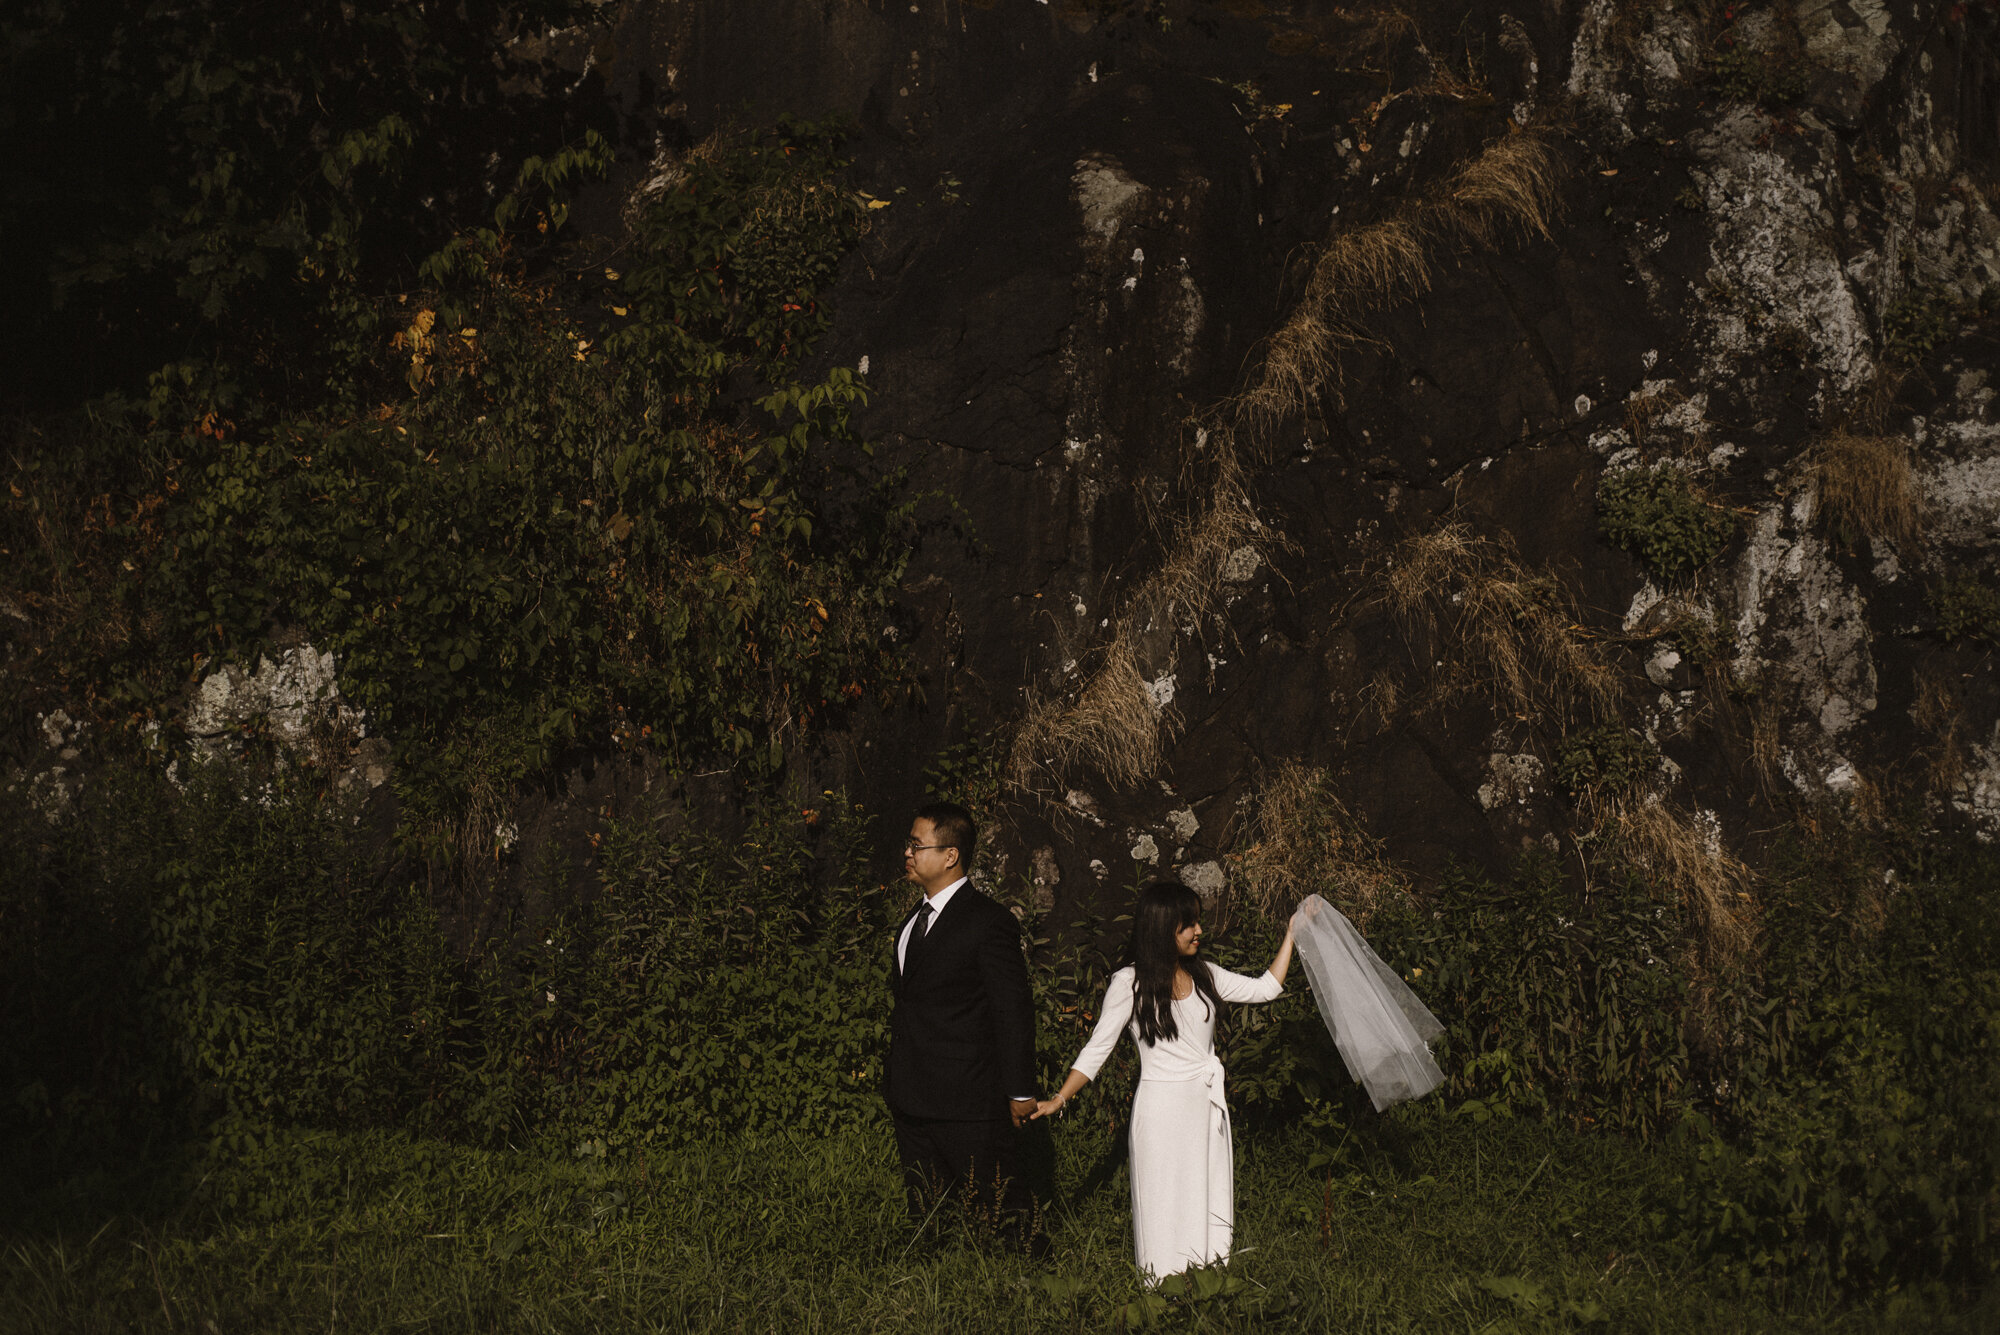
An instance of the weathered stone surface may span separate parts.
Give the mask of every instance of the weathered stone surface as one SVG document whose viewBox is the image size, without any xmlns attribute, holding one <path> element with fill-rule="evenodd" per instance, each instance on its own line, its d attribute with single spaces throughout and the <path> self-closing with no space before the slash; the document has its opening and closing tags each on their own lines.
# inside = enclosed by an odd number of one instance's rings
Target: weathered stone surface
<svg viewBox="0 0 2000 1335">
<path fill-rule="evenodd" d="M 675 151 L 723 126 L 834 112 L 852 121 L 856 184 L 889 201 L 839 281 L 827 361 L 860 369 L 874 396 L 863 426 L 926 501 L 897 625 L 923 703 L 865 719 L 794 762 L 809 790 L 841 786 L 887 814 L 919 801 L 928 759 L 968 737 L 998 746 L 1034 699 L 1070 701 L 1098 667 L 1138 588 L 1184 544 L 1216 474 L 1218 406 L 1253 380 L 1322 248 L 1435 198 L 1482 148 L 1521 133 L 1544 135 L 1566 172 L 1551 233 L 1432 241 L 1424 291 L 1367 305 L 1364 336 L 1339 352 L 1339 386 L 1271 425 L 1238 458 L 1259 541 L 1228 546 L 1213 567 L 1218 617 L 1202 622 L 1183 601 L 1151 610 L 1124 645 L 1168 744 L 1156 775 L 1122 787 L 1086 766 L 1008 792 L 995 850 L 1044 912 L 1125 894 L 1135 875 L 1175 870 L 1206 895 L 1224 892 L 1248 804 L 1284 760 L 1326 768 L 1355 815 L 1420 879 L 1458 859 L 1499 863 L 1559 836 L 1576 814 L 1548 770 L 1574 719 L 1527 716 L 1480 693 L 1421 700 L 1444 665 L 1375 600 L 1384 563 L 1399 541 L 1462 520 L 1574 594 L 1579 632 L 1619 673 L 1618 720 L 1661 746 L 1660 788 L 1722 847 L 1748 847 L 1775 797 L 1850 803 L 1956 747 L 1931 810 L 2000 831 L 2000 697 L 1981 649 L 1939 642 L 1923 590 L 1946 573 L 1993 572 L 2000 521 L 1999 349 L 1986 289 L 2000 283 L 1996 21 L 1990 8 L 1801 0 L 1790 16 L 1744 6 L 1745 48 L 1805 62 L 1797 102 L 1731 100 L 1713 78 L 1720 16 L 1690 3 L 1408 6 L 1415 32 L 1382 39 L 1348 11 L 1301 3 L 1145 5 L 644 0 L 619 9 L 589 47 L 602 70 L 679 122 L 622 188 L 671 175 Z M 1694 578 L 1660 579 L 1599 536 L 1594 498 L 1605 471 L 1663 462 L 1686 469 L 1739 523 L 1730 550 Z M 1828 533 L 1810 463 L 1814 442 L 1841 428 L 1909 439 L 1928 513 L 1923 539 L 1846 548 Z M 204 685 L 188 730 L 215 743 L 248 720 L 288 737 L 326 696 L 323 663 L 287 657 Z M 575 848 L 578 811 L 637 799 L 654 777 L 609 759 L 522 803 L 493 834 L 505 867 L 549 843 Z M 1930 346 L 1892 345 L 1891 326 L 1916 311 L 1946 312 Z M 1940 741 L 1935 683 L 1950 682 L 1955 732 Z M 495 901 L 533 893 L 503 868 Z"/>
</svg>

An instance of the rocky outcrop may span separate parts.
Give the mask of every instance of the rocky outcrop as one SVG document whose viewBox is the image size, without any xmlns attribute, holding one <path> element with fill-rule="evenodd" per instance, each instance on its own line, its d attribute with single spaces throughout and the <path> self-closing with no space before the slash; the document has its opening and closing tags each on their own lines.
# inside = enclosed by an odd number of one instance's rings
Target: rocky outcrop
<svg viewBox="0 0 2000 1335">
<path fill-rule="evenodd" d="M 1157 727 L 1158 748 L 1110 765 L 1090 746 L 1029 761 L 1006 804 L 1006 852 L 1051 900 L 1173 869 L 1217 892 L 1264 775 L 1288 760 L 1330 770 L 1360 817 L 1420 876 L 1454 857 L 1500 861 L 1579 820 L 1550 773 L 1558 747 L 1585 720 L 1422 702 L 1427 652 L 1370 601 L 1395 541 L 1464 518 L 1577 598 L 1580 631 L 1620 678 L 1618 716 L 1662 748 L 1656 793 L 1707 822 L 1718 847 L 1750 848 L 1770 801 L 1870 802 L 1887 786 L 1929 791 L 1936 818 L 1998 823 L 1994 697 L 1983 651 L 1934 636 L 1923 590 L 1944 575 L 1989 566 L 2000 497 L 1992 387 L 2000 114 L 1991 77 L 2000 18 L 1990 6 L 1835 4 L 1709 9 L 1681 4 L 1327 10 L 1303 5 L 949 3 L 725 6 L 668 0 L 634 7 L 604 44 L 625 74 L 651 73 L 694 138 L 730 119 L 841 112 L 859 125 L 857 173 L 887 208 L 842 283 L 833 357 L 863 369 L 876 396 L 870 427 L 934 503 L 907 604 L 927 703 L 837 740 L 819 768 L 891 810 L 915 798 L 924 757 L 957 739 L 1005 734 L 1040 709 L 1071 727 Z M 1321 256 L 1463 183 L 1482 147 L 1532 134 L 1563 162 L 1562 220 L 1548 237 L 1421 234 L 1423 278 L 1377 304 L 1240 456 L 1245 538 L 1208 569 L 1206 588 L 1151 601 L 1214 499 L 1213 426 L 1261 378 Z M 1736 518 L 1723 558 L 1690 577 L 1657 577 L 1601 538 L 1593 502 L 1601 473 L 1666 462 Z M 1921 535 L 1843 532 L 1822 507 L 1817 443 L 1840 431 L 1905 442 L 1926 513 Z M 1950 677 L 1954 764 L 1916 773 L 1943 746 L 1918 698 Z"/>
<path fill-rule="evenodd" d="M 865 717 L 789 763 L 801 793 L 843 786 L 879 812 L 907 810 L 947 746 L 1008 757 L 993 866 L 1044 912 L 1123 891 L 1137 875 L 1176 873 L 1210 899 L 1225 892 L 1268 781 L 1282 769 L 1328 775 L 1345 806 L 1419 880 L 1456 858 L 1498 864 L 1533 846 L 1570 854 L 1596 808 L 1561 775 L 1579 736 L 1629 734 L 1651 749 L 1645 800 L 1677 814 L 1685 847 L 1751 857 L 1776 804 L 1829 803 L 1870 816 L 1896 795 L 1925 803 L 1932 819 L 2000 833 L 2000 696 L 1987 654 L 2000 629 L 1944 640 L 1927 594 L 1944 579 L 1996 575 L 2000 463 L 1995 310 L 2000 304 L 2000 12 L 1990 5 L 1584 3 L 1570 6 L 1120 3 L 639 0 L 555 44 L 661 115 L 660 149 L 580 215 L 614 219 L 628 200 L 671 179 L 679 145 L 786 114 L 848 118 L 856 182 L 881 204 L 839 283 L 826 359 L 857 369 L 874 397 L 863 427 L 909 475 L 925 531 L 893 627 L 921 684 L 921 704 Z M 332 657 L 297 643 L 273 660 L 211 672 L 191 694 L 179 730 L 204 757 L 265 743 L 365 792 L 387 778 L 386 749 L 338 694 Z M 1468 607 L 1496 587 L 1571 638 L 1564 661 L 1589 687 L 1508 692 L 1490 677 L 1504 644 L 1451 648 L 1390 589 L 1409 543 L 1453 525 L 1483 554 L 1430 593 L 1437 608 Z M 1674 469 L 1733 529 L 1722 555 L 1693 572 L 1655 570 L 1603 537 L 1599 480 L 1635 468 Z M 616 758 L 572 772 L 493 825 L 496 893 L 551 840 L 587 859 L 585 817 L 652 789 L 654 774 Z M 74 793 L 74 738 L 60 733 L 32 782 L 54 812 Z M 1881 488 L 1915 498 L 1887 523 Z"/>
</svg>

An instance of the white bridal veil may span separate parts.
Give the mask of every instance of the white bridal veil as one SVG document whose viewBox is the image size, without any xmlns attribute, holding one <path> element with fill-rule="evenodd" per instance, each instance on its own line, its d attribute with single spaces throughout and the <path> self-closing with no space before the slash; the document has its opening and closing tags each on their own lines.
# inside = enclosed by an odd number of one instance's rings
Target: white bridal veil
<svg viewBox="0 0 2000 1335">
<path fill-rule="evenodd" d="M 1351 1075 L 1365 1087 L 1377 1111 L 1425 1095 L 1442 1083 L 1445 1076 L 1430 1055 L 1426 1042 L 1444 1029 L 1408 986 L 1370 947 L 1349 921 L 1316 893 L 1304 899 L 1293 919 L 1295 945 L 1321 1014 Z"/>
</svg>

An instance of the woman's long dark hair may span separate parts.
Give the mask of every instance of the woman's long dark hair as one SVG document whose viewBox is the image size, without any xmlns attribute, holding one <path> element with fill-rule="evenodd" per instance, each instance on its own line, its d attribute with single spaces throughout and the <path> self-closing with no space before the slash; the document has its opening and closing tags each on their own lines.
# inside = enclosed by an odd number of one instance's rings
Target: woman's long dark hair
<svg viewBox="0 0 2000 1335">
<path fill-rule="evenodd" d="M 1202 904 L 1196 893 L 1180 883 L 1160 881 L 1143 888 L 1135 911 L 1131 953 L 1135 976 L 1135 1016 L 1142 1041 L 1150 1045 L 1178 1036 L 1172 1005 L 1176 969 L 1185 967 L 1211 1016 L 1220 1015 L 1220 1001 L 1204 958 L 1181 956 L 1174 936 L 1179 930 L 1198 921 Z"/>
</svg>

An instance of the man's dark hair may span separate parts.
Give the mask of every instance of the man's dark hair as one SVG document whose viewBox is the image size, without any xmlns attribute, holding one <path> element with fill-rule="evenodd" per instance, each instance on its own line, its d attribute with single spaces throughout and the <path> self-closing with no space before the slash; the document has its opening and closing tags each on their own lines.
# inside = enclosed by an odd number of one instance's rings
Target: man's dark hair
<svg viewBox="0 0 2000 1335">
<path fill-rule="evenodd" d="M 959 804 L 947 802 L 931 802 L 923 805 L 915 812 L 914 819 L 930 821 L 933 827 L 933 839 L 936 845 L 956 848 L 959 852 L 961 868 L 969 873 L 972 865 L 977 833 L 976 824 L 970 812 Z"/>
</svg>

